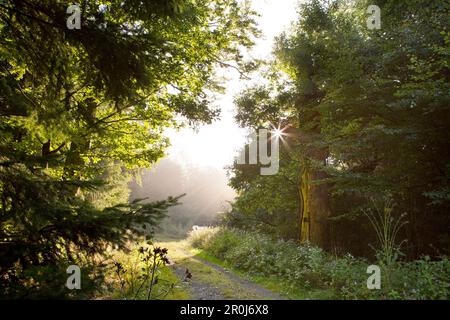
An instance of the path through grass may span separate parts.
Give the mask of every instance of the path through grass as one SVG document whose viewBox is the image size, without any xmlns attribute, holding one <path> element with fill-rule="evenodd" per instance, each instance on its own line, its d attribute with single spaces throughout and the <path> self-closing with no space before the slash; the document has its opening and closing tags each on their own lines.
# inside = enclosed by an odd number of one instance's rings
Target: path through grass
<svg viewBox="0 0 450 320">
<path fill-rule="evenodd" d="M 172 262 L 171 267 L 174 272 L 188 289 L 191 299 L 206 300 L 235 299 L 240 300 L 265 299 L 286 299 L 283 295 L 275 292 L 249 278 L 237 273 L 200 251 L 192 248 L 186 240 L 167 239 L 160 236 L 156 241 L 159 246 L 169 248 L 169 258 Z M 192 278 L 187 281 L 183 281 L 186 273 L 186 269 L 192 274 Z"/>
</svg>

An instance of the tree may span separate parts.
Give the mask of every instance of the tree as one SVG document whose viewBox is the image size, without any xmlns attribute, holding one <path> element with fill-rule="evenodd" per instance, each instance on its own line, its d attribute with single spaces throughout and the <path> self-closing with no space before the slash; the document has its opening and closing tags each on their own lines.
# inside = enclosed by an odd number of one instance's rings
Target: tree
<svg viewBox="0 0 450 320">
<path fill-rule="evenodd" d="M 362 1 L 311 1 L 300 6 L 300 17 L 290 33 L 283 34 L 277 39 L 271 71 L 265 73 L 269 82 L 268 86 L 248 89 L 237 101 L 239 110 L 238 119 L 244 124 L 288 122 L 295 130 L 291 142 L 298 150 L 301 161 L 298 169 L 301 174 L 299 185 L 303 204 L 300 208 L 301 228 L 301 239 L 307 239 L 325 248 L 346 242 L 342 221 L 346 219 L 345 228 L 366 235 L 370 229 L 355 216 L 361 214 L 363 208 L 372 205 L 370 199 L 389 195 L 397 203 L 395 214 L 407 213 L 412 223 L 408 224 L 403 235 L 410 239 L 409 254 L 416 255 L 425 252 L 439 254 L 434 248 L 446 248 L 445 230 L 448 226 L 448 170 L 450 161 L 448 129 L 450 117 L 448 87 L 448 58 L 449 42 L 446 24 L 449 7 L 438 1 L 432 1 L 424 8 L 419 1 L 380 1 L 373 3 Z M 380 30 L 369 30 L 366 25 L 368 4 L 378 4 L 382 13 L 382 26 Z M 251 105 L 257 106 L 252 114 Z"/>
<path fill-rule="evenodd" d="M 300 200 L 297 187 L 299 178 L 298 171 L 298 159 L 293 158 L 294 154 L 290 154 L 287 150 L 282 149 L 280 153 L 279 173 L 275 175 L 260 176 L 260 165 L 246 165 L 234 163 L 228 170 L 230 177 L 229 185 L 237 191 L 238 196 L 232 204 L 231 211 L 226 214 L 223 218 L 223 223 L 231 227 L 236 227 L 241 229 L 254 230 L 264 233 L 274 235 L 279 238 L 295 240 L 299 238 L 299 225 L 297 222 L 297 215 L 300 204 Z"/>
<path fill-rule="evenodd" d="M 233 0 L 204 1 L 172 0 L 139 1 L 133 0 L 109 1 L 103 4 L 97 1 L 83 1 L 81 7 L 81 29 L 67 29 L 67 2 L 25 0 L 21 1 L 3 1 L 0 5 L 0 197 L 1 280 L 7 282 L 30 266 L 45 266 L 77 258 L 90 252 L 101 252 L 108 243 L 123 244 L 133 225 L 154 224 L 168 207 L 176 204 L 176 199 L 147 204 L 138 201 L 124 205 L 95 203 L 93 189 L 103 193 L 101 180 L 118 165 L 127 171 L 149 166 L 161 157 L 168 142 L 162 134 L 164 128 L 181 124 L 174 119 L 180 115 L 186 123 L 209 122 L 218 116 L 218 111 L 210 107 L 208 92 L 221 89 L 214 76 L 215 67 L 233 64 L 241 67 L 240 48 L 251 45 L 254 30 L 253 14 L 248 7 Z"/>
</svg>

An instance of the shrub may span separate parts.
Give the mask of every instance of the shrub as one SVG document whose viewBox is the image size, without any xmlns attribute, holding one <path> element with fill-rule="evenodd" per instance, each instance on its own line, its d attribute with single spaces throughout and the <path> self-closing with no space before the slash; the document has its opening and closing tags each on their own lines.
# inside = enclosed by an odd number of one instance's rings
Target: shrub
<svg viewBox="0 0 450 320">
<path fill-rule="evenodd" d="M 349 254 L 339 257 L 334 257 L 328 254 L 321 249 L 308 243 L 300 245 L 292 241 L 279 240 L 259 233 L 225 228 L 215 228 L 199 232 L 191 236 L 191 242 L 216 257 L 223 260 L 232 267 L 256 275 L 276 277 L 293 288 L 331 288 L 339 298 L 348 299 L 448 299 L 450 276 L 450 262 L 445 256 L 439 261 L 432 261 L 428 258 L 410 262 L 394 262 L 389 265 L 381 264 L 381 290 L 367 290 L 367 268 L 371 263 L 365 259 L 353 257 Z"/>
<path fill-rule="evenodd" d="M 66 287 L 66 282 L 69 275 L 66 272 L 68 266 L 75 263 L 67 261 L 66 263 L 59 263 L 52 266 L 31 266 L 23 270 L 19 268 L 8 273 L 9 281 L 3 281 L 0 278 L 0 299 L 9 299 L 13 298 L 28 299 L 88 299 L 99 293 L 104 279 L 105 266 L 101 264 L 94 264 L 92 261 L 78 262 L 81 269 L 81 280 L 82 290 L 71 290 Z"/>
<path fill-rule="evenodd" d="M 391 271 L 390 285 L 388 295 L 405 299 L 448 299 L 450 286 L 450 262 L 447 257 L 443 257 L 438 261 L 432 261 L 427 256 L 418 260 L 406 263 L 399 263 L 397 267 Z"/>
<path fill-rule="evenodd" d="M 219 228 L 206 227 L 202 227 L 194 230 L 191 230 L 188 234 L 188 240 L 191 244 L 193 247 L 200 248 L 204 248 L 205 245 L 209 240 L 219 229 Z"/>
</svg>

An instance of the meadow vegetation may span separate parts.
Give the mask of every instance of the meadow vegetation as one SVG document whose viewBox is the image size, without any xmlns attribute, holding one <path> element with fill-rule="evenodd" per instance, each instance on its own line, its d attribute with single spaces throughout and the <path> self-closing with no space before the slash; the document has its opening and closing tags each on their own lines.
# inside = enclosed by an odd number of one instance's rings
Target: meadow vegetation
<svg viewBox="0 0 450 320">
<path fill-rule="evenodd" d="M 443 257 L 439 260 L 431 260 L 428 256 L 412 261 L 402 261 L 398 260 L 388 265 L 382 263 L 352 256 L 353 255 L 336 256 L 308 243 L 300 244 L 295 242 L 278 239 L 255 232 L 226 228 L 212 228 L 191 233 L 190 238 L 191 243 L 230 267 L 256 278 L 263 277 L 271 279 L 266 284 L 273 289 L 280 290 L 285 290 L 287 295 L 295 293 L 309 291 L 322 293 L 314 298 L 352 299 L 448 299 L 450 291 L 450 262 L 448 257 Z M 381 290 L 368 290 L 366 283 L 369 276 L 366 272 L 369 265 L 379 263 L 381 267 Z M 270 284 L 270 282 L 280 282 L 279 286 Z"/>
</svg>

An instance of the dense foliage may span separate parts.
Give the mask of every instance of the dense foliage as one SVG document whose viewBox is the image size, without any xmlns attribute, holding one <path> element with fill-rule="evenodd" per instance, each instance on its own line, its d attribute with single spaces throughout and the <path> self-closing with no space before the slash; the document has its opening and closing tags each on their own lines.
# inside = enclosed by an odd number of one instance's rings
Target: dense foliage
<svg viewBox="0 0 450 320">
<path fill-rule="evenodd" d="M 157 221 L 177 199 L 144 204 L 139 201 L 121 204 L 127 197 L 126 182 L 131 170 L 149 166 L 161 157 L 168 142 L 162 134 L 164 128 L 180 124 L 175 117 L 187 122 L 210 122 L 219 112 L 211 107 L 208 93 L 221 89 L 213 76 L 215 67 L 233 64 L 242 65 L 240 49 L 252 45 L 253 14 L 246 5 L 233 0 L 208 1 L 168 0 L 142 1 L 81 1 L 81 29 L 67 29 L 67 1 L 24 0 L 20 1 L 1 1 L 0 6 L 0 282 L 0 296 L 26 297 L 61 293 L 64 283 L 61 276 L 53 281 L 53 286 L 41 282 L 39 276 L 26 273 L 33 267 L 48 282 L 53 267 L 59 265 L 63 275 L 67 264 L 83 264 L 110 244 L 121 246 L 139 234 L 151 235 Z"/>
<path fill-rule="evenodd" d="M 286 128 L 283 140 L 279 176 L 260 177 L 254 167 L 235 164 L 232 169 L 235 177 L 230 184 L 240 193 L 229 219 L 239 218 L 235 226 L 242 227 L 241 222 L 258 215 L 269 221 L 277 221 L 276 212 L 296 209 L 296 219 L 285 221 L 287 225 L 299 224 L 300 240 L 309 240 L 325 249 L 342 252 L 351 251 L 359 255 L 367 253 L 368 243 L 375 241 L 374 230 L 363 213 L 386 197 L 394 199 L 396 205 L 394 214 L 398 217 L 405 213 L 408 222 L 399 234 L 399 240 L 408 239 L 404 249 L 410 257 L 419 257 L 423 252 L 435 256 L 448 252 L 450 155 L 450 127 L 449 54 L 450 45 L 448 25 L 449 4 L 441 1 L 428 1 L 425 7 L 422 1 L 347 1 L 310 1 L 300 6 L 299 17 L 290 31 L 279 36 L 274 51 L 274 60 L 260 72 L 267 80 L 247 89 L 235 100 L 239 110 L 236 118 L 243 126 L 255 128 L 272 125 Z M 381 9 L 381 29 L 369 30 L 366 25 L 368 4 L 377 4 Z M 273 233 L 272 227 L 267 227 L 263 232 Z M 246 229 L 253 229 L 252 223 L 246 223 Z"/>
<path fill-rule="evenodd" d="M 439 261 L 430 261 L 429 257 L 410 262 L 397 262 L 381 269 L 381 290 L 368 290 L 366 284 L 368 276 L 366 272 L 367 268 L 370 264 L 366 259 L 356 258 L 349 254 L 339 257 L 329 255 L 323 250 L 308 243 L 300 245 L 293 241 L 278 240 L 272 237 L 253 232 L 247 232 L 234 229 L 208 229 L 192 236 L 193 244 L 205 250 L 214 256 L 226 262 L 229 266 L 256 276 L 272 277 L 283 283 L 293 291 L 300 289 L 315 290 L 324 290 L 323 297 L 338 299 L 448 299 L 450 292 L 448 285 L 450 278 L 450 261 L 445 257 Z"/>
</svg>

